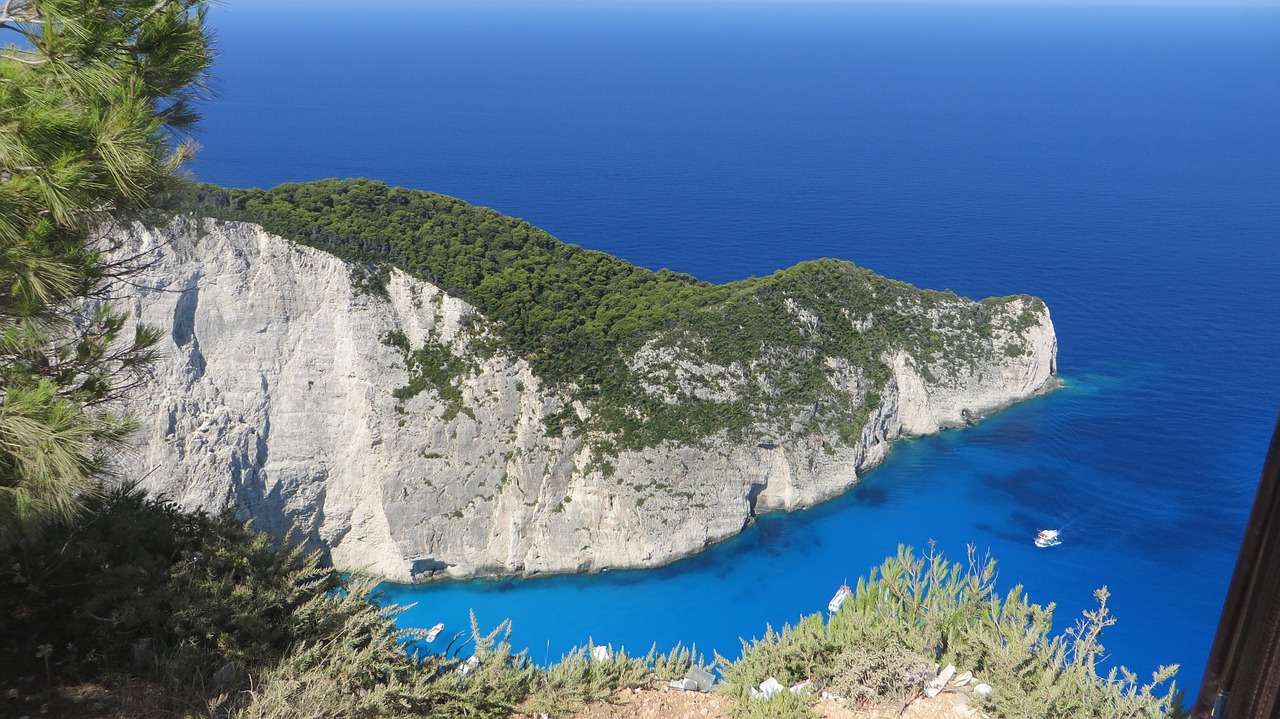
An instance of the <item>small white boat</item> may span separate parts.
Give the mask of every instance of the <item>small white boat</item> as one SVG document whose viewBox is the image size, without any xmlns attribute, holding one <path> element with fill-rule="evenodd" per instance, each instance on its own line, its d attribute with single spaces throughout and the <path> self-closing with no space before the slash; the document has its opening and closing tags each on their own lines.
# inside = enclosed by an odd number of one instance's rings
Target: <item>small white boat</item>
<svg viewBox="0 0 1280 719">
<path fill-rule="evenodd" d="M 834 614 L 838 612 L 847 598 L 852 594 L 850 587 L 846 585 L 842 585 L 838 590 L 829 603 L 828 608 L 829 613 Z"/>
<path fill-rule="evenodd" d="M 428 642 L 433 642 L 444 628 L 444 623 L 438 623 L 431 628 L 425 635 L 425 640 Z"/>
<path fill-rule="evenodd" d="M 1060 545 L 1061 541 L 1059 538 L 1060 530 L 1041 530 L 1037 535 L 1034 543 L 1038 547 L 1045 548 Z"/>
</svg>

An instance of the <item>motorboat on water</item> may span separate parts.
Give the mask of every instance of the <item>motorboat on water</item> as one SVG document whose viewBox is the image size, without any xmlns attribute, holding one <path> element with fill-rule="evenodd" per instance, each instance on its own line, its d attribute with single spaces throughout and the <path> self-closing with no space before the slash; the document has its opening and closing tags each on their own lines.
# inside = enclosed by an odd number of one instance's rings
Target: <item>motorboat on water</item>
<svg viewBox="0 0 1280 719">
<path fill-rule="evenodd" d="M 1059 537 L 1059 530 L 1040 530 L 1034 542 L 1037 547 L 1045 548 L 1060 545 L 1061 541 Z"/>
<path fill-rule="evenodd" d="M 840 610 L 844 602 L 852 593 L 850 587 L 846 585 L 842 585 L 838 590 L 829 603 L 828 608 L 829 613 L 834 614 Z"/>
</svg>

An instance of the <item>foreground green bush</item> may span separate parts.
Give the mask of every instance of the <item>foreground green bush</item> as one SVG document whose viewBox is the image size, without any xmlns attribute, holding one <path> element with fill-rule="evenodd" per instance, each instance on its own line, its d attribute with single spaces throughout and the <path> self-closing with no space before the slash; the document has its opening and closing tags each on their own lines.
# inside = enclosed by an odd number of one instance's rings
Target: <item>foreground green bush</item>
<svg viewBox="0 0 1280 719">
<path fill-rule="evenodd" d="M 900 547 L 899 553 L 859 581 L 854 593 L 826 623 L 819 613 L 744 645 L 742 658 L 734 663 L 718 657 L 725 679 L 721 690 L 739 700 L 738 716 L 810 716 L 813 695 L 824 690 L 847 698 L 883 704 L 903 704 L 923 694 L 923 681 L 940 665 L 953 664 L 961 671 L 969 670 L 995 690 L 981 701 L 982 711 L 1001 719 L 1048 719 L 1164 717 L 1181 709 L 1173 679 L 1177 666 L 1161 667 L 1145 685 L 1125 668 L 1112 669 L 1105 677 L 1096 673 L 1103 650 L 1100 633 L 1115 622 L 1107 607 L 1107 589 L 1097 591 L 1098 606 L 1060 634 L 1051 636 L 1053 608 L 1030 603 L 1020 585 L 1001 597 L 995 590 L 995 562 L 970 555 L 967 564 L 951 563 L 935 552 L 917 558 L 911 549 Z M 786 686 L 811 681 L 809 703 L 782 696 L 766 701 L 750 699 L 750 689 L 772 675 Z"/>
<path fill-rule="evenodd" d="M 467 650 L 477 659 L 474 667 L 458 656 L 411 655 L 405 647 L 422 633 L 397 629 L 393 621 L 401 609 L 369 600 L 373 580 L 349 579 L 317 564 L 317 555 L 275 547 L 274 541 L 230 517 L 185 513 L 170 505 L 121 490 L 97 500 L 88 521 L 55 529 L 20 546 L 0 566 L 0 694 L 13 690 L 37 705 L 53 701 L 53 714 L 106 713 L 118 716 L 270 717 L 506 717 L 519 706 L 556 713 L 612 695 L 618 688 L 683 675 L 694 657 L 680 648 L 665 656 L 630 657 L 617 651 L 606 661 L 593 661 L 587 649 L 574 652 L 549 669 L 538 668 L 523 654 L 510 651 L 508 624 L 482 635 L 474 620 Z M 86 712 L 58 690 L 85 685 L 106 689 L 109 705 Z"/>
</svg>

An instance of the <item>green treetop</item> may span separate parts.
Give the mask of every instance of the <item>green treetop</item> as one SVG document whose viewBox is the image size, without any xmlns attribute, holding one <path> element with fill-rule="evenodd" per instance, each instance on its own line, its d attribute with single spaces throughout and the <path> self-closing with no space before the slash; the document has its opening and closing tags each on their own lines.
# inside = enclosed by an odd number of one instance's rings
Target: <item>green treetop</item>
<svg viewBox="0 0 1280 719">
<path fill-rule="evenodd" d="M 96 485 L 107 449 L 127 432 L 130 422 L 109 410 L 110 402 L 137 380 L 156 335 L 142 328 L 123 338 L 125 319 L 102 302 L 104 285 L 119 269 L 106 265 L 95 251 L 98 229 L 124 214 L 146 208 L 173 180 L 174 170 L 189 156 L 191 146 L 182 133 L 196 120 L 190 101 L 201 92 L 211 57 L 203 3 L 192 0 L 3 0 L 0 6 L 0 548 L 51 521 L 75 516 L 84 494 Z"/>
</svg>

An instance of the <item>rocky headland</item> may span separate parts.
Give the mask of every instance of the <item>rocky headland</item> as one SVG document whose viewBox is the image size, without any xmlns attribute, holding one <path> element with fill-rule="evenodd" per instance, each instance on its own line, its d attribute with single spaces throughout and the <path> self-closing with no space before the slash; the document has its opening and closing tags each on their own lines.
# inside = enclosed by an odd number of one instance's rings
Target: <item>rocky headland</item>
<svg viewBox="0 0 1280 719">
<path fill-rule="evenodd" d="M 117 306 L 165 333 L 154 380 L 129 405 L 143 426 L 126 460 L 140 468 L 144 488 L 188 508 L 231 508 L 265 531 L 308 539 L 337 566 L 407 582 L 441 574 L 454 577 L 568 572 L 661 565 L 737 534 L 760 513 L 811 506 L 846 491 L 886 457 L 893 440 L 953 428 L 1056 387 L 1056 340 L 1046 305 L 1028 295 L 977 301 L 894 283 L 848 263 L 823 259 L 759 280 L 714 287 L 685 276 L 622 268 L 627 277 L 670 283 L 682 299 L 658 321 L 647 308 L 593 326 L 591 316 L 566 333 L 606 333 L 627 321 L 636 329 L 582 345 L 606 368 L 584 379 L 555 374 L 556 351 L 520 344 L 517 309 L 495 303 L 521 288 L 486 294 L 484 285 L 497 271 L 475 278 L 471 298 L 495 308 L 490 314 L 460 296 L 469 290 L 455 278 L 448 292 L 393 251 L 384 262 L 339 257 L 221 213 L 195 211 L 161 221 L 135 224 L 110 234 L 114 256 L 143 258 Z M 492 241 L 505 248 L 504 273 L 529 245 L 578 258 L 595 255 L 533 233 L 516 242 L 499 233 Z M 328 249 L 347 236 L 319 226 L 310 236 Z M 523 233 L 527 225 L 478 209 L 486 224 L 506 220 Z M 589 306 L 616 302 L 604 289 Z M 284 222 L 259 209 L 265 224 Z M 562 336 L 545 330 L 544 344 Z"/>
</svg>

